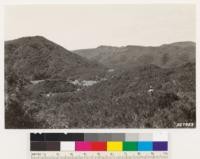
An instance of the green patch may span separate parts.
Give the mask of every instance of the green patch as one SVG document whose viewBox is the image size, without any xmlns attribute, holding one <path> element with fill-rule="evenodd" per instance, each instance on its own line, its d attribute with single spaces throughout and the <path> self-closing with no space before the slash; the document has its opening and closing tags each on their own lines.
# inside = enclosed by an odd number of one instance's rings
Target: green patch
<svg viewBox="0 0 200 159">
<path fill-rule="evenodd" d="M 138 147 L 138 142 L 123 142 L 123 151 L 137 151 Z"/>
</svg>

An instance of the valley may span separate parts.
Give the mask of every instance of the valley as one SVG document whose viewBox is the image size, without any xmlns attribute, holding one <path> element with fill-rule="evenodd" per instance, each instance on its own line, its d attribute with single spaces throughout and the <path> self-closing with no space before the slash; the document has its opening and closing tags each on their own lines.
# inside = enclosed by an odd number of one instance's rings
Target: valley
<svg viewBox="0 0 200 159">
<path fill-rule="evenodd" d="M 195 43 L 191 42 L 179 42 L 170 44 L 166 44 L 156 47 L 147 47 L 130 45 L 122 47 L 101 46 L 93 49 L 88 49 L 72 51 L 67 50 L 61 46 L 41 36 L 36 36 L 32 37 L 27 37 L 5 42 L 5 94 L 6 98 L 5 105 L 5 124 L 6 128 L 71 128 L 175 128 L 177 123 L 186 122 L 194 123 L 195 128 L 196 114 L 196 85 Z"/>
</svg>

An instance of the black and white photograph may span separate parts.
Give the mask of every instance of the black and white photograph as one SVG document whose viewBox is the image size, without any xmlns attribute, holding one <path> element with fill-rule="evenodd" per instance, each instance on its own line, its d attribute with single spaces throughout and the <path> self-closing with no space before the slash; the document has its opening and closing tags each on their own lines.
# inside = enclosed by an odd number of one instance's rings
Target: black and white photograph
<svg viewBox="0 0 200 159">
<path fill-rule="evenodd" d="M 196 122 L 196 17 L 195 4 L 184 3 L 180 4 L 154 4 L 65 4 L 9 5 L 5 6 L 4 25 L 4 69 L 5 77 L 4 81 L 5 111 L 5 129 L 79 129 L 114 128 L 118 129 L 125 128 L 196 128 Z"/>
</svg>

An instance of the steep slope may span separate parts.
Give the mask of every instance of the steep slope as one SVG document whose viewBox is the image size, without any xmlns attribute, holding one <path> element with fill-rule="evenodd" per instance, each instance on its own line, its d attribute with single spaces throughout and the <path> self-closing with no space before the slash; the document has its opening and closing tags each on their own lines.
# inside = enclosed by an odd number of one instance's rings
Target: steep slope
<svg viewBox="0 0 200 159">
<path fill-rule="evenodd" d="M 193 42 L 177 42 L 175 43 L 162 45 L 157 47 L 152 47 L 134 46 L 130 45 L 123 47 L 102 46 L 92 49 L 75 50 L 74 52 L 82 56 L 92 60 L 97 61 L 107 66 L 112 68 L 125 67 L 131 67 L 140 65 L 153 64 L 164 68 L 177 67 L 189 62 L 195 62 L 195 43 Z"/>
<path fill-rule="evenodd" d="M 47 100 L 43 98 L 39 98 L 38 103 L 32 103 L 24 109 L 32 113 L 33 111 L 34 120 L 43 124 L 41 127 L 46 128 L 121 128 L 177 128 L 177 123 L 188 122 L 194 124 L 192 127 L 195 127 L 195 115 L 196 110 L 195 105 L 195 63 L 188 63 L 184 65 L 176 68 L 163 68 L 153 65 L 141 66 L 128 70 L 124 70 L 118 73 L 106 80 L 76 92 L 70 93 L 67 92 L 53 96 Z"/>
<path fill-rule="evenodd" d="M 77 114 L 70 118 L 72 127 L 77 123 L 77 127 L 91 127 L 90 125 L 97 127 L 115 127 L 119 128 L 124 127 L 145 127 L 164 128 L 177 127 L 177 123 L 184 121 L 195 123 L 195 63 L 188 63 L 175 69 L 164 69 L 154 65 L 142 66 L 134 69 L 124 71 L 115 76 L 110 79 L 90 87 L 86 92 L 78 92 L 78 97 L 82 99 L 82 103 L 77 102 L 76 106 L 78 111 L 74 110 L 72 114 Z M 87 116 L 88 111 L 90 112 L 91 116 Z"/>
<path fill-rule="evenodd" d="M 33 114 L 43 109 L 40 108 L 45 105 L 45 109 L 43 112 L 46 110 L 52 110 L 53 104 L 48 107 L 48 103 L 44 103 L 49 101 L 48 97 L 52 96 L 52 94 L 67 93 L 71 94 L 71 92 L 76 91 L 76 87 L 68 81 L 73 80 L 97 80 L 103 76 L 104 76 L 105 68 L 99 64 L 88 60 L 67 50 L 60 46 L 40 36 L 36 36 L 32 37 L 26 37 L 10 41 L 5 41 L 5 112 L 5 122 L 6 128 L 35 128 L 44 127 L 44 123 L 46 123 L 46 119 L 41 121 L 36 113 L 37 118 Z M 40 103 L 40 99 L 43 99 L 44 101 Z M 55 116 L 52 115 L 53 120 L 55 120 Z M 45 113 L 42 117 L 45 117 Z"/>
<path fill-rule="evenodd" d="M 31 80 L 50 79 L 58 79 L 81 78 L 85 79 L 90 78 L 95 78 L 103 73 L 104 69 L 101 65 L 94 62 L 91 62 L 86 59 L 75 54 L 52 42 L 40 36 L 35 36 L 33 37 L 26 37 L 10 41 L 5 41 L 5 70 L 7 76 L 10 72 L 15 72 L 18 76 L 23 76 L 27 79 Z"/>
</svg>

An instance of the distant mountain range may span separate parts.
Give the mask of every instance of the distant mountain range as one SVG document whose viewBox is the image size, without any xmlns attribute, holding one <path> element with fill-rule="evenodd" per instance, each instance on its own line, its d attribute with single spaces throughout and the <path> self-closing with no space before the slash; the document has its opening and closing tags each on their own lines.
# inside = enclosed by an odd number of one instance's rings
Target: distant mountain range
<svg viewBox="0 0 200 159">
<path fill-rule="evenodd" d="M 153 47 L 149 46 L 150 47 L 138 46 L 130 45 L 123 47 L 104 46 L 100 46 L 96 48 L 89 49 L 75 50 L 74 52 L 79 55 L 93 61 L 96 61 L 108 67 L 113 68 L 123 68 L 121 67 L 127 68 L 136 66 L 143 65 L 153 64 L 163 68 L 177 67 L 187 63 L 190 62 L 195 62 L 195 43 L 193 42 L 187 41 L 185 42 L 178 42 L 169 44 L 165 44 L 157 47 Z"/>
<path fill-rule="evenodd" d="M 25 37 L 5 42 L 5 95 L 6 99 L 5 103 L 5 121 L 6 128 L 176 128 L 178 123 L 193 123 L 195 128 L 196 116 L 196 106 L 195 55 L 196 49 L 195 43 L 191 42 L 179 42 L 170 44 L 166 44 L 156 47 L 149 47 L 129 45 L 124 47 L 101 46 L 93 49 L 87 49 L 70 51 L 40 36 Z"/>
</svg>

